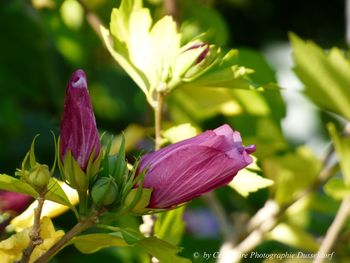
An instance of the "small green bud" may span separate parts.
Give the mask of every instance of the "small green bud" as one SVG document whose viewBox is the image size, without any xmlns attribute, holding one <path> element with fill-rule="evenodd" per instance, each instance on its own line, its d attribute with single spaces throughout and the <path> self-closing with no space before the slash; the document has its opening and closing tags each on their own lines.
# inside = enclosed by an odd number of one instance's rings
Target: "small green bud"
<svg viewBox="0 0 350 263">
<path fill-rule="evenodd" d="M 91 196 L 93 200 L 94 203 L 99 206 L 107 206 L 113 203 L 117 200 L 119 192 L 118 187 L 115 181 L 112 177 L 100 177 L 94 185 L 91 192 Z"/>
<path fill-rule="evenodd" d="M 38 164 L 36 165 L 30 169 L 28 178 L 28 182 L 33 186 L 36 188 L 43 189 L 49 182 L 51 175 L 48 167 L 49 166 L 45 165 Z"/>
</svg>

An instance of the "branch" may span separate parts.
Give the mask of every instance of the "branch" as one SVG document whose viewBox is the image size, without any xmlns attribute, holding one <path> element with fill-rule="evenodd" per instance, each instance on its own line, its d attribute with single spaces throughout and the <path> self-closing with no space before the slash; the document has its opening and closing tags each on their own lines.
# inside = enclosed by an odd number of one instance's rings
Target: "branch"
<svg viewBox="0 0 350 263">
<path fill-rule="evenodd" d="M 319 249 L 318 253 L 319 257 L 315 258 L 314 263 L 321 263 L 325 260 L 323 256 L 330 252 L 336 241 L 339 234 L 347 220 L 350 214 L 350 196 L 346 196 L 343 200 L 337 213 L 335 218 L 327 232 L 325 237 Z"/>
<path fill-rule="evenodd" d="M 21 261 L 20 259 L 20 263 L 25 263 L 29 262 L 30 258 L 30 257 L 36 246 L 37 246 L 43 243 L 43 241 L 40 235 L 41 229 L 40 221 L 41 217 L 42 210 L 45 199 L 46 190 L 40 193 L 38 199 L 37 197 L 38 204 L 34 211 L 34 223 L 32 228 L 29 234 L 30 241 L 28 247 L 23 251 L 23 255 Z"/>
</svg>

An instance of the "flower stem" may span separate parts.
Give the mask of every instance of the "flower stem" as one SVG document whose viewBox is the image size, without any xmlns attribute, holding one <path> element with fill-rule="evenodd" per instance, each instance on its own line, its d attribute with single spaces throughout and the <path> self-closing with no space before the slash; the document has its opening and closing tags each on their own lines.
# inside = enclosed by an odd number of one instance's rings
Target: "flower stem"
<svg viewBox="0 0 350 263">
<path fill-rule="evenodd" d="M 164 95 L 163 93 L 158 91 L 157 94 L 157 98 L 156 105 L 152 108 L 154 108 L 155 126 L 155 150 L 159 150 L 161 148 L 162 140 L 161 132 L 162 124 L 162 117 L 164 102 Z M 154 228 L 157 217 L 154 215 L 145 215 L 141 218 L 143 218 L 143 223 L 140 227 L 140 232 L 144 234 L 146 237 L 150 237 L 154 235 Z M 151 262 L 157 262 L 156 258 L 150 257 Z"/>
<path fill-rule="evenodd" d="M 45 199 L 46 190 L 40 193 L 37 199 L 39 205 L 35 208 L 34 213 L 34 223 L 32 228 L 29 234 L 30 240 L 28 247 L 24 250 L 22 260 L 21 258 L 20 263 L 25 263 L 29 262 L 30 258 L 30 257 L 36 246 L 37 246 L 43 243 L 43 241 L 40 235 L 41 230 L 40 221 L 43 206 Z"/>
<path fill-rule="evenodd" d="M 69 241 L 75 236 L 94 225 L 96 222 L 98 216 L 99 215 L 95 212 L 88 217 L 87 217 L 78 223 L 68 232 L 56 243 L 46 252 L 34 262 L 37 263 L 45 263 L 47 262 L 65 246 L 66 246 Z"/>
<path fill-rule="evenodd" d="M 163 93 L 159 92 L 157 92 L 157 102 L 155 108 L 154 106 L 155 116 L 155 150 L 159 150 L 161 147 L 162 140 L 161 133 L 162 121 L 162 117 L 164 102 L 164 97 Z"/>
</svg>

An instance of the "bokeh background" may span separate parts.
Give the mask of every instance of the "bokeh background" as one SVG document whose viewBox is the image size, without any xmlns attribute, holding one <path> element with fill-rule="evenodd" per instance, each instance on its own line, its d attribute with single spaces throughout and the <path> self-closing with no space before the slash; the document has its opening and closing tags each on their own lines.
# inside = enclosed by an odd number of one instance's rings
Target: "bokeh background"
<svg viewBox="0 0 350 263">
<path fill-rule="evenodd" d="M 324 122 L 335 117 L 320 111 L 301 94 L 303 85 L 292 72 L 291 49 L 287 32 L 293 32 L 304 39 L 311 39 L 326 49 L 332 46 L 346 48 L 345 1 L 312 0 L 308 1 L 294 0 L 176 0 L 176 14 L 185 38 L 189 39 L 200 32 L 208 32 L 208 41 L 228 49 L 237 47 L 240 51 L 239 64 L 255 69 L 252 79 L 262 85 L 277 81 L 282 88 L 281 93 L 268 92 L 259 98 L 253 98 L 245 92 L 237 91 L 236 99 L 217 96 L 212 103 L 184 106 L 178 104 L 191 105 L 192 101 L 175 95 L 169 101 L 167 118 L 169 122 L 182 123 L 190 121 L 203 130 L 215 127 L 225 122 L 240 130 L 246 142 L 258 144 L 258 156 L 268 156 L 272 150 L 283 151 L 286 144 L 290 149 L 302 145 L 308 145 L 318 157 L 326 150 L 327 142 Z M 54 157 L 53 139 L 50 130 L 58 134 L 64 99 L 65 87 L 71 73 L 79 67 L 87 72 L 90 92 L 100 132 L 107 131 L 116 135 L 133 123 L 147 128 L 153 125 L 152 112 L 140 90 L 110 56 L 101 40 L 88 23 L 82 6 L 76 0 L 1 0 L 0 5 L 0 168 L 2 173 L 12 174 L 20 164 L 34 136 L 39 134 L 36 151 L 39 160 L 43 163 L 51 163 Z M 208 207 L 205 200 L 197 199 L 191 203 L 185 214 L 187 224 L 186 233 L 180 245 L 184 248 L 183 255 L 193 259 L 193 252 L 218 252 L 222 239 L 219 223 L 215 215 Z M 123 248 L 105 249 L 92 255 L 82 255 L 72 247 L 68 247 L 52 262 L 140 262 L 145 255 L 134 250 Z M 263 205 L 268 196 L 268 190 L 258 191 L 245 199 L 228 187 L 217 191 L 217 196 L 235 220 L 245 220 L 239 212 L 244 211 L 248 215 Z M 310 216 L 312 223 L 305 227 L 316 236 L 325 232 L 336 210 L 336 204 L 328 199 L 329 211 L 327 215 L 316 212 Z M 119 1 L 103 0 L 88 0 L 85 5 L 108 26 L 112 7 L 119 7 Z M 282 251 L 292 251 L 296 249 L 276 241 L 267 241 L 256 250 L 265 252 Z M 167 11 L 162 0 L 143 1 L 156 19 L 162 17 Z M 58 228 L 67 229 L 74 223 L 73 215 L 68 213 L 55 219 Z M 140 218 L 124 218 L 119 224 L 138 225 Z M 151 150 L 152 140 L 146 137 L 141 143 L 144 150 Z M 258 132 L 268 128 L 269 137 Z M 236 104 L 240 105 L 244 112 L 235 110 Z M 211 109 L 206 112 L 203 105 Z"/>
</svg>

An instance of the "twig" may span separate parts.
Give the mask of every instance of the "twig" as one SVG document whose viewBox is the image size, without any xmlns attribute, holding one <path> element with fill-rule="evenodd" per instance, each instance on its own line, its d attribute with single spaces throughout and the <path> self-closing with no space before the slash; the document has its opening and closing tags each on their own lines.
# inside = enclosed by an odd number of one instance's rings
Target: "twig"
<svg viewBox="0 0 350 263">
<path fill-rule="evenodd" d="M 34 211 L 34 223 L 32 228 L 29 234 L 30 240 L 30 242 L 27 248 L 23 251 L 23 255 L 21 261 L 20 259 L 20 263 L 25 263 L 29 262 L 30 258 L 30 257 L 36 246 L 37 246 L 43 243 L 43 241 L 40 235 L 41 230 L 41 226 L 40 221 L 42 210 L 45 199 L 46 190 L 40 193 L 38 199 L 37 197 L 38 204 Z"/>
<path fill-rule="evenodd" d="M 322 263 L 324 260 L 324 255 L 325 255 L 330 252 L 336 241 L 339 234 L 347 220 L 350 214 L 350 196 L 346 196 L 343 200 L 338 211 L 334 220 L 329 228 L 317 254 L 319 255 L 319 256 L 315 258 L 314 263 Z"/>
<path fill-rule="evenodd" d="M 318 178 L 314 183 L 294 198 L 288 203 L 280 207 L 272 200 L 267 202 L 265 206 L 258 211 L 255 215 L 265 215 L 260 217 L 254 216 L 251 221 L 247 224 L 247 231 L 249 225 L 250 227 L 249 231 L 245 232 L 241 238 L 240 242 L 237 246 L 232 242 L 225 242 L 220 251 L 220 257 L 218 261 L 220 263 L 229 263 L 239 262 L 241 259 L 241 255 L 249 252 L 262 242 L 266 233 L 272 230 L 280 221 L 288 208 L 301 199 L 328 181 L 335 173 L 338 169 L 338 163 L 332 166 L 323 168 Z M 275 204 L 271 206 L 270 201 Z"/>
<path fill-rule="evenodd" d="M 177 0 L 164 0 L 164 12 L 168 15 L 172 16 L 175 22 L 179 25 L 180 21 L 180 13 L 179 13 Z"/>
<path fill-rule="evenodd" d="M 72 229 L 68 232 L 56 243 L 45 253 L 39 258 L 34 262 L 36 263 L 45 263 L 47 262 L 57 253 L 75 236 L 94 225 L 96 222 L 98 215 L 97 211 L 91 214 L 91 215 L 75 225 Z"/>
<path fill-rule="evenodd" d="M 216 215 L 220 223 L 219 224 L 221 233 L 223 236 L 225 240 L 229 240 L 233 235 L 233 229 L 224 208 L 222 206 L 220 202 L 216 196 L 214 192 L 210 192 L 203 196 L 203 199 L 207 202 L 209 206 Z"/>
</svg>

